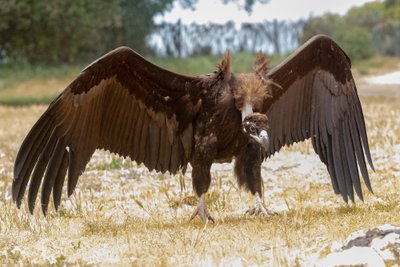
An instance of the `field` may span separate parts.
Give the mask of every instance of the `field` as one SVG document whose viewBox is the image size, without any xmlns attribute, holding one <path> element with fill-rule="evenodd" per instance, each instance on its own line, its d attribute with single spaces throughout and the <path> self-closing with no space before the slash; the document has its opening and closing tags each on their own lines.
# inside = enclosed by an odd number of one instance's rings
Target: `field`
<svg viewBox="0 0 400 267">
<path fill-rule="evenodd" d="M 197 218 L 193 221 L 188 220 L 197 203 L 191 188 L 190 170 L 184 175 L 171 176 L 148 172 L 146 168 L 107 152 L 97 151 L 79 180 L 76 192 L 68 200 L 64 194 L 61 207 L 56 213 L 52 206 L 48 215 L 44 217 L 39 208 L 30 216 L 25 200 L 19 211 L 11 199 L 10 189 L 13 177 L 12 173 L 14 160 L 19 147 L 27 132 L 45 109 L 46 105 L 28 105 L 18 106 L 0 105 L 0 265 L 113 265 L 158 266 L 218 265 L 307 266 L 330 251 L 332 243 L 342 241 L 354 231 L 387 223 L 400 223 L 400 105 L 399 87 L 386 87 L 366 85 L 360 75 L 359 91 L 366 121 L 369 140 L 376 171 L 370 173 L 374 194 L 369 193 L 364 186 L 365 201 L 347 205 L 334 193 L 325 167 L 315 154 L 309 141 L 283 150 L 263 164 L 263 174 L 266 203 L 279 214 L 270 218 L 248 216 L 243 212 L 254 203 L 251 195 L 239 189 L 233 176 L 231 164 L 214 165 L 212 173 L 212 184 L 207 199 L 210 210 L 217 222 L 204 224 Z M 18 97 L 22 94 L 26 97 L 22 102 L 44 103 L 62 89 L 76 73 L 68 69 L 65 74 L 29 76 L 7 80 L 4 85 L 0 85 L 0 99 L 6 104 L 19 104 Z M 39 101 L 35 92 L 43 92 L 43 100 Z"/>
</svg>

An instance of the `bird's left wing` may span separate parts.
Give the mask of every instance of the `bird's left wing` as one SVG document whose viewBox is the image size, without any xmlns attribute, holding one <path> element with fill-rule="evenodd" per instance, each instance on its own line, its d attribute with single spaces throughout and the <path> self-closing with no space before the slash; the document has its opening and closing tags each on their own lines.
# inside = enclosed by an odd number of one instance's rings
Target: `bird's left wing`
<svg viewBox="0 0 400 267">
<path fill-rule="evenodd" d="M 271 97 L 266 99 L 264 105 L 264 112 L 269 117 L 270 127 L 270 146 L 267 152 L 267 156 L 271 156 L 283 146 L 288 145 L 311 138 L 314 149 L 322 161 L 327 166 L 335 193 L 341 195 L 347 203 L 348 197 L 354 202 L 354 188 L 359 198 L 363 199 L 359 176 L 359 168 L 368 188 L 372 191 L 366 166 L 365 155 L 372 169 L 373 169 L 362 110 L 351 71 L 351 65 L 350 60 L 343 50 L 332 40 L 328 36 L 319 35 L 311 39 L 280 64 L 269 72 L 266 76 L 277 86 L 272 86 L 270 90 Z"/>
</svg>

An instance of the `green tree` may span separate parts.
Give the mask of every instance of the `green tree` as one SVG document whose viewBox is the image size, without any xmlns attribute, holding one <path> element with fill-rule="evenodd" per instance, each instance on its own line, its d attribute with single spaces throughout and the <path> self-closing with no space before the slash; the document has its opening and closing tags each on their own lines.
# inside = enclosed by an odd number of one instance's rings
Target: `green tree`
<svg viewBox="0 0 400 267">
<path fill-rule="evenodd" d="M 383 20 L 385 7 L 382 2 L 371 2 L 363 5 L 359 7 L 355 7 L 349 10 L 345 16 L 344 19 L 347 25 L 357 26 L 372 29 L 377 25 Z"/>
<path fill-rule="evenodd" d="M 382 2 L 378 1 L 367 3 L 359 7 L 352 8 L 343 16 L 329 14 L 319 17 L 310 19 L 304 26 L 300 41 L 304 42 L 314 35 L 320 33 L 324 33 L 333 37 L 342 45 L 351 58 L 356 59 L 360 59 L 370 57 L 376 52 L 383 55 L 400 55 L 400 0 L 386 0 Z"/>
<path fill-rule="evenodd" d="M 96 0 L 72 0 L 68 1 L 60 0 L 21 0 L 13 1 L 1 2 L 0 11 L 1 9 L 0 18 L 6 17 L 8 19 L 1 19 L 0 28 L 0 47 L 7 56 L 20 61 L 23 60 L 33 63 L 40 62 L 48 63 L 57 62 L 71 62 L 75 61 L 84 54 L 95 53 L 104 50 L 106 45 L 112 39 L 107 36 L 108 29 L 116 27 L 120 22 L 118 16 L 119 12 L 117 0 L 106 1 Z"/>
<path fill-rule="evenodd" d="M 400 56 L 400 21 L 391 21 L 389 22 L 385 22 L 381 23 L 374 29 L 373 34 L 373 42 L 379 53 L 383 55 L 394 56 Z"/>
<path fill-rule="evenodd" d="M 153 19 L 156 14 L 161 14 L 172 7 L 173 0 L 156 0 L 152 1 L 144 0 L 138 0 L 134 1 L 130 0 L 120 0 L 121 14 L 121 18 L 122 22 L 121 27 L 119 30 L 119 42 L 132 48 L 142 53 L 148 52 L 146 44 L 146 38 L 154 27 L 154 23 Z M 189 5 L 191 3 L 184 2 Z"/>
<path fill-rule="evenodd" d="M 300 37 L 299 39 L 300 43 L 304 43 L 305 42 L 313 36 L 317 34 L 325 34 L 331 36 L 332 36 L 335 31 L 343 25 L 343 21 L 341 17 L 339 15 L 335 14 L 326 14 L 326 15 L 319 17 L 310 18 L 303 28 L 303 33 Z"/>
<path fill-rule="evenodd" d="M 154 28 L 154 16 L 170 9 L 173 3 L 177 2 L 186 8 L 194 8 L 198 0 L 112 0 L 108 1 L 96 0 L 0 0 L 0 63 L 9 60 L 33 63 L 58 63 L 63 62 L 67 63 L 85 60 L 100 55 L 113 48 L 120 45 L 127 45 L 142 53 L 147 53 L 146 38 Z M 255 2 L 265 3 L 269 0 L 219 0 L 226 3 L 231 2 L 236 2 L 243 5 L 249 13 Z"/>
<path fill-rule="evenodd" d="M 374 49 L 372 43 L 372 36 L 371 32 L 364 28 L 356 26 L 354 26 L 349 28 L 349 27 L 345 28 L 343 27 L 338 29 L 333 33 L 333 37 L 349 56 L 352 60 L 366 59 L 370 57 L 374 54 Z"/>
<path fill-rule="evenodd" d="M 391 20 L 400 21 L 400 0 L 386 0 L 385 2 L 384 0 L 385 10 L 385 18 L 389 20 Z"/>
</svg>

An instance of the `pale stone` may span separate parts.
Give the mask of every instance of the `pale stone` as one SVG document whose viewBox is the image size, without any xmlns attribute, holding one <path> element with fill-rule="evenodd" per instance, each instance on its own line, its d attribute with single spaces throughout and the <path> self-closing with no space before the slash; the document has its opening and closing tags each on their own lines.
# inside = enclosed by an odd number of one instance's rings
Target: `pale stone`
<svg viewBox="0 0 400 267">
<path fill-rule="evenodd" d="M 385 263 L 378 253 L 370 247 L 352 247 L 352 248 L 345 250 L 341 252 L 335 252 L 330 254 L 325 258 L 316 264 L 316 266 L 321 267 L 330 267 L 346 265 L 364 265 L 372 267 L 385 267 Z"/>
<path fill-rule="evenodd" d="M 333 252 L 317 263 L 316 266 L 331 266 L 354 265 L 377 266 L 385 266 L 385 263 L 392 263 L 400 260 L 398 257 L 400 250 L 400 228 L 389 224 L 385 224 L 374 228 L 358 231 L 351 234 L 346 240 L 340 248 L 336 241 L 331 247 Z"/>
</svg>

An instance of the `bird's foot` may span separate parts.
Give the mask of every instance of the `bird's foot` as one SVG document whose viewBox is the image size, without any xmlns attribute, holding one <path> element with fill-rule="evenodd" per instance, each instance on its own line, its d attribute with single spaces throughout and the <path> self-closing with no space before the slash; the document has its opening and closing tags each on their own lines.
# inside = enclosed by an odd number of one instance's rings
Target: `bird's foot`
<svg viewBox="0 0 400 267">
<path fill-rule="evenodd" d="M 244 213 L 253 216 L 261 216 L 270 217 L 276 215 L 278 213 L 271 209 L 268 209 L 263 203 L 261 204 L 256 204 L 255 207 L 251 208 L 250 208 Z"/>
<path fill-rule="evenodd" d="M 256 203 L 255 207 L 249 209 L 244 213 L 253 216 L 261 216 L 270 217 L 278 214 L 273 210 L 267 208 L 263 200 L 257 192 L 256 195 Z"/>
<path fill-rule="evenodd" d="M 197 207 L 191 216 L 190 220 L 192 220 L 197 216 L 199 216 L 204 223 L 205 223 L 209 220 L 214 223 L 216 223 L 215 222 L 208 210 L 204 199 L 204 194 L 202 194 L 199 200 L 198 206 Z"/>
</svg>

